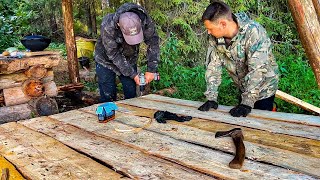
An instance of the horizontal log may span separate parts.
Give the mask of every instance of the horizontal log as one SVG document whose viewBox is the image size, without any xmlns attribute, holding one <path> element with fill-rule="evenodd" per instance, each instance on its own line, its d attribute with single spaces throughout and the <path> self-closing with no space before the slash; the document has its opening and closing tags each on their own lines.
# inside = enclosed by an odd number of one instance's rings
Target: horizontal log
<svg viewBox="0 0 320 180">
<path fill-rule="evenodd" d="M 0 90 L 14 87 L 22 86 L 23 82 L 29 79 L 24 73 L 13 73 L 15 74 L 0 75 Z M 52 69 L 49 69 L 46 73 L 46 74 L 41 80 L 42 84 L 43 83 L 55 80 L 54 79 L 54 75 Z"/>
<path fill-rule="evenodd" d="M 43 65 L 43 67 L 47 68 L 51 68 L 58 65 L 60 60 L 62 59 L 61 55 L 47 55 L 45 56 L 39 56 L 29 57 L 18 59 L 19 58 L 9 59 L 0 59 L 0 74 L 10 74 L 19 71 L 28 69 L 30 67 L 38 65 Z"/>
<path fill-rule="evenodd" d="M 58 95 L 58 89 L 55 82 L 53 81 L 51 81 L 43 84 L 44 90 L 44 94 L 48 96 L 49 97 L 54 97 Z"/>
<path fill-rule="evenodd" d="M 74 84 L 69 84 L 61 86 L 58 87 L 58 91 L 67 91 L 80 90 L 84 88 L 84 85 L 81 83 L 72 83 Z"/>
<path fill-rule="evenodd" d="M 12 106 L 8 106 L 0 107 L 0 124 L 8 122 L 21 120 L 24 119 L 28 119 L 32 117 L 33 112 L 32 107 L 29 106 L 28 103 L 24 103 L 26 104 L 21 104 Z"/>
<path fill-rule="evenodd" d="M 29 78 L 40 79 L 46 76 L 47 72 L 47 71 L 46 67 L 45 69 L 43 65 L 34 65 L 36 66 L 32 66 L 23 73 Z"/>
<path fill-rule="evenodd" d="M 279 112 L 273 112 L 261 110 L 253 109 L 252 112 L 246 117 L 252 117 L 262 119 L 278 121 L 286 122 L 290 123 L 303 124 L 315 126 L 319 126 L 320 128 L 320 124 L 319 117 L 315 116 L 300 114 L 289 113 Z M 196 108 L 200 107 L 203 103 L 203 102 L 187 100 L 180 99 L 161 96 L 153 94 L 151 94 L 141 97 L 141 98 L 150 100 L 154 101 L 158 101 L 171 104 L 181 105 Z M 219 105 L 218 109 L 216 110 L 211 110 L 214 111 L 228 113 L 232 107 L 233 106 L 229 106 Z"/>
<path fill-rule="evenodd" d="M 4 98 L 5 106 L 11 106 L 15 105 L 22 104 L 26 103 L 31 100 L 31 97 L 25 94 L 22 87 L 12 87 L 14 88 L 3 89 L 3 94 Z"/>
</svg>

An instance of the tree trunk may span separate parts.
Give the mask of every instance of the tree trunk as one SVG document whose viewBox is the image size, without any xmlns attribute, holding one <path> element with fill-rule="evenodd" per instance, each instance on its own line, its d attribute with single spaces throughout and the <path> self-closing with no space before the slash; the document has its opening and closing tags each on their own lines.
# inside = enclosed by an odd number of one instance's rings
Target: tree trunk
<svg viewBox="0 0 320 180">
<path fill-rule="evenodd" d="M 95 1 L 91 1 L 91 9 L 90 7 L 91 11 L 91 15 L 92 29 L 92 37 L 96 37 L 97 33 L 97 29 L 96 18 L 96 10 Z"/>
<path fill-rule="evenodd" d="M 315 75 L 318 86 L 320 89 L 320 30 L 319 32 L 320 26 L 317 14 L 313 4 L 312 0 L 289 0 L 289 6 L 296 25 L 297 29 L 299 33 L 302 44 L 305 50 L 309 60 L 311 66 Z"/>
<path fill-rule="evenodd" d="M 313 0 L 313 4 L 316 11 L 317 16 L 318 18 L 319 23 L 320 21 L 320 1 L 318 0 Z"/>
<path fill-rule="evenodd" d="M 91 37 L 92 35 L 92 26 L 91 11 L 92 11 L 91 8 L 91 0 L 87 0 L 84 2 L 85 6 L 85 12 L 86 20 L 88 29 L 88 33 Z"/>
<path fill-rule="evenodd" d="M 72 83 L 76 83 L 80 82 L 79 74 L 79 70 L 77 56 L 77 52 L 74 34 L 73 20 L 72 7 L 72 0 L 62 0 L 62 7 L 64 22 L 65 41 L 66 45 L 68 62 L 69 78 Z"/>
</svg>

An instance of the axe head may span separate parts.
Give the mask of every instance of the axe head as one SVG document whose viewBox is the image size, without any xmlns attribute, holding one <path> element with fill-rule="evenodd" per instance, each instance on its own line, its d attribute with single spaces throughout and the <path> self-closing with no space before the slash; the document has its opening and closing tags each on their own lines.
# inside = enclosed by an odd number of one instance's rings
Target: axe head
<svg viewBox="0 0 320 180">
<path fill-rule="evenodd" d="M 235 128 L 233 129 L 232 129 L 228 131 L 220 131 L 216 132 L 215 137 L 215 138 L 228 137 L 232 137 L 232 138 L 240 136 L 241 138 L 242 134 L 241 128 Z"/>
</svg>

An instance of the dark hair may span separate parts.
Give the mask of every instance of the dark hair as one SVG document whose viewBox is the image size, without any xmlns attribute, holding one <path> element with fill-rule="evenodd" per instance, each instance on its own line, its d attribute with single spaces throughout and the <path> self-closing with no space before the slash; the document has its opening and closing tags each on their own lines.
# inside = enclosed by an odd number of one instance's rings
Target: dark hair
<svg viewBox="0 0 320 180">
<path fill-rule="evenodd" d="M 225 16 L 229 18 L 232 18 L 232 13 L 230 7 L 225 3 L 221 1 L 217 0 L 210 0 L 211 4 L 207 7 L 202 16 L 202 21 L 204 22 L 206 20 L 214 21 L 221 17 Z"/>
</svg>

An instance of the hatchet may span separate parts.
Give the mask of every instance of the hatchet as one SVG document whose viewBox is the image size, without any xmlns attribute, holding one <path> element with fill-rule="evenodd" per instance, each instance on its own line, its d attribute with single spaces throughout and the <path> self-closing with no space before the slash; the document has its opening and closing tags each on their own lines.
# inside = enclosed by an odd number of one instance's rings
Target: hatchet
<svg viewBox="0 0 320 180">
<path fill-rule="evenodd" d="M 216 132 L 215 137 L 215 138 L 228 137 L 232 137 L 234 143 L 236 148 L 236 154 L 233 160 L 229 163 L 229 167 L 235 169 L 239 169 L 242 167 L 245 157 L 245 147 L 243 141 L 244 137 L 242 133 L 241 128 L 234 128 L 234 129 L 227 131 L 220 131 Z"/>
</svg>

